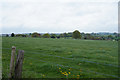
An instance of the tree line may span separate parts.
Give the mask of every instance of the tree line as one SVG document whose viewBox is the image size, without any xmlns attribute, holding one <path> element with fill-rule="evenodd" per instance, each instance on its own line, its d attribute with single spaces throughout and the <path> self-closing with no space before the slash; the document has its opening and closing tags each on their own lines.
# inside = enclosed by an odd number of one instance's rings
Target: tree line
<svg viewBox="0 0 120 80">
<path fill-rule="evenodd" d="M 92 34 L 88 33 L 81 33 L 77 30 L 73 31 L 75 32 L 64 33 L 58 34 L 53 34 L 55 33 L 51 34 L 48 33 L 42 34 L 36 32 L 27 34 L 16 34 L 12 33 L 11 36 L 12 37 L 30 37 L 43 38 L 68 38 L 79 39 L 92 40 L 117 40 L 117 42 L 120 38 L 120 34 L 116 33 L 114 33 L 111 35 L 103 35 L 95 33 L 90 33 Z M 6 36 L 7 37 L 9 37 L 8 33 Z"/>
</svg>

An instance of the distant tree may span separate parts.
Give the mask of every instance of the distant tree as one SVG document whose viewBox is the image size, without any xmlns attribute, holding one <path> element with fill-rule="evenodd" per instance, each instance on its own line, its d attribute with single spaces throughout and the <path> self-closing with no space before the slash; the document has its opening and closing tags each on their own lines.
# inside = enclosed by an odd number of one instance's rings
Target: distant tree
<svg viewBox="0 0 120 80">
<path fill-rule="evenodd" d="M 65 36 L 62 34 L 59 35 L 61 39 L 62 38 Z"/>
<path fill-rule="evenodd" d="M 16 37 L 22 37 L 22 34 L 16 34 Z"/>
<path fill-rule="evenodd" d="M 60 37 L 61 36 L 57 36 L 58 40 Z"/>
<path fill-rule="evenodd" d="M 45 38 L 50 38 L 50 36 L 47 32 L 45 35 L 44 33 L 42 37 Z"/>
<path fill-rule="evenodd" d="M 22 37 L 27 37 L 27 35 L 23 34 L 22 33 Z"/>
<path fill-rule="evenodd" d="M 114 36 L 115 41 L 118 37 L 118 35 L 115 31 L 113 34 Z"/>
<path fill-rule="evenodd" d="M 12 32 L 11 37 L 14 37 L 16 35 L 13 33 Z"/>
<path fill-rule="evenodd" d="M 113 37 L 112 35 L 108 35 L 108 39 L 110 40 L 114 38 Z"/>
<path fill-rule="evenodd" d="M 56 34 L 51 34 L 51 38 L 56 38 Z"/>
<path fill-rule="evenodd" d="M 30 34 L 27 36 L 31 37 L 32 33 L 28 33 Z"/>
<path fill-rule="evenodd" d="M 34 37 L 40 37 L 41 35 L 39 33 L 35 32 L 31 34 L 33 38 Z"/>
<path fill-rule="evenodd" d="M 88 33 L 84 35 L 85 37 L 85 39 L 92 39 L 94 37 L 90 34 Z"/>
<path fill-rule="evenodd" d="M 76 29 L 73 33 L 72 37 L 76 39 L 81 39 L 81 35 L 79 31 L 77 30 Z"/>
<path fill-rule="evenodd" d="M 72 32 L 68 32 L 70 33 L 67 33 L 67 37 L 72 37 Z"/>
<path fill-rule="evenodd" d="M 105 40 L 105 36 L 104 38 L 102 35 L 101 40 Z"/>
<path fill-rule="evenodd" d="M 118 33 L 118 37 L 120 37 L 120 33 Z"/>
<path fill-rule="evenodd" d="M 7 35 L 6 33 L 6 37 L 9 37 L 8 33 Z"/>
<path fill-rule="evenodd" d="M 92 32 L 91 34 L 93 37 L 94 33 L 94 32 Z"/>
<path fill-rule="evenodd" d="M 116 31 L 115 33 L 114 31 L 113 35 L 117 35 Z"/>
<path fill-rule="evenodd" d="M 32 35 L 32 33 L 29 33 L 29 35 Z"/>
<path fill-rule="evenodd" d="M 25 34 L 16 34 L 16 37 L 27 37 L 27 35 Z"/>
<path fill-rule="evenodd" d="M 81 35 L 81 39 L 84 39 L 85 37 L 85 33 L 84 32 L 80 33 Z"/>
<path fill-rule="evenodd" d="M 63 33 L 63 35 L 66 39 L 67 36 L 67 33 Z"/>
</svg>

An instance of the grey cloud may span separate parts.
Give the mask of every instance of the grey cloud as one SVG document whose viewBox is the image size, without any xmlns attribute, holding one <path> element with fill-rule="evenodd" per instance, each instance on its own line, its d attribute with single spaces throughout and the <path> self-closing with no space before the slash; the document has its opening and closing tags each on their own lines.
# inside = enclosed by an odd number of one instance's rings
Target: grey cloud
<svg viewBox="0 0 120 80">
<path fill-rule="evenodd" d="M 5 2 L 4 0 L 4 4 L 2 6 L 2 13 L 3 13 L 2 17 L 2 21 L 3 33 L 11 32 L 13 31 L 17 33 L 18 32 L 27 32 L 36 31 L 36 30 L 40 32 L 57 32 L 72 31 L 76 29 L 86 32 L 91 32 L 96 31 L 94 32 L 105 31 L 117 31 L 117 16 L 117 2 L 116 4 L 115 0 L 111 0 L 111 2 L 108 2 L 105 0 L 101 0 L 107 2 L 93 2 L 95 1 L 91 2 L 81 2 L 77 0 L 72 1 L 74 0 L 67 1 L 69 0 L 62 1 L 64 0 L 58 0 L 58 2 L 54 0 L 41 1 L 41 0 L 37 2 L 36 0 L 34 2 L 30 0 L 31 1 L 24 0 L 26 1 L 20 1 L 20 3 L 13 0 L 10 2 Z M 22 25 L 23 27 L 20 26 Z"/>
</svg>

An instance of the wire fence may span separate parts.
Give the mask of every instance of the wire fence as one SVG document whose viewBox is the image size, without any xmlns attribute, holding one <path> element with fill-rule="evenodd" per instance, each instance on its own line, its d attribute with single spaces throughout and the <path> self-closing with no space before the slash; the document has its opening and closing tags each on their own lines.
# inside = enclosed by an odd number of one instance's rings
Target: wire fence
<svg viewBox="0 0 120 80">
<path fill-rule="evenodd" d="M 25 51 L 33 54 L 39 54 L 45 56 L 49 56 L 56 57 L 60 58 L 67 59 L 75 61 L 77 60 L 74 58 L 68 58 L 59 56 L 51 55 L 46 54 L 48 55 L 41 53 L 43 54 L 34 52 L 29 51 Z M 92 61 L 84 60 L 80 60 L 78 61 L 84 62 L 97 64 L 109 66 L 116 67 L 120 67 L 120 66 L 111 64 L 100 63 Z M 82 57 L 82 59 L 83 59 L 83 58 Z"/>
<path fill-rule="evenodd" d="M 79 70 L 81 70 L 75 67 L 72 67 L 64 65 L 58 64 L 55 63 L 42 60 L 33 58 L 26 56 L 27 58 L 32 59 L 34 60 L 43 62 L 53 64 L 57 66 L 66 67 L 75 69 Z M 120 78 L 120 77 L 119 77 L 115 75 L 106 74 L 102 73 L 89 70 L 87 70 L 81 69 L 84 71 L 89 73 L 93 73 L 101 75 L 115 77 L 116 78 Z M 27 52 L 34 54 L 39 54 L 45 56 L 49 56 L 61 58 L 65 59 L 74 60 L 75 62 L 75 59 L 73 58 L 67 58 L 59 56 L 48 55 L 41 53 L 43 54 L 40 53 L 28 51 L 24 51 Z M 109 66 L 116 67 L 120 67 L 120 66 L 115 65 L 111 64 L 99 63 L 91 61 L 85 60 L 78 60 L 81 61 L 91 63 L 99 64 Z M 1 49 L 6 49 L 10 50 L 12 48 L 3 48 Z M 18 49 L 17 48 L 17 50 L 18 50 Z"/>
<path fill-rule="evenodd" d="M 119 65 L 109 64 L 104 63 L 100 63 L 92 61 L 86 60 L 78 60 L 82 62 L 93 63 L 98 65 L 102 65 L 115 67 L 120 67 Z M 45 54 L 41 53 L 43 54 L 39 53 L 30 51 L 24 51 L 27 52 L 34 54 L 39 54 L 45 56 L 49 56 L 56 57 L 60 58 L 67 59 L 75 61 L 77 60 L 74 58 L 69 58 L 58 56 Z M 5 49 L 11 49 L 9 48 L 2 48 Z M 83 58 L 82 57 L 82 59 L 83 59 Z"/>
<path fill-rule="evenodd" d="M 35 59 L 36 58 L 27 57 L 27 58 L 39 61 L 47 63 L 53 64 L 57 66 L 64 67 L 72 68 L 75 69 L 80 70 L 80 69 L 73 67 L 63 65 L 59 64 L 53 63 L 47 61 Z M 82 71 L 84 71 L 88 73 L 92 73 L 102 75 L 107 76 L 111 76 L 116 78 L 120 78 L 120 77 L 119 77 L 115 75 L 106 74 L 102 73 L 89 70 L 86 70 L 82 69 Z"/>
</svg>

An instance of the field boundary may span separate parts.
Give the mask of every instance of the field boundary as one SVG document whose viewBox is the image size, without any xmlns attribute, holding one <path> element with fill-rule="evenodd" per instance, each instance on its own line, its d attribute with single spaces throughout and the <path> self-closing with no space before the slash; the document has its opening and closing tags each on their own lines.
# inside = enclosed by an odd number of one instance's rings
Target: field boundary
<svg viewBox="0 0 120 80">
<path fill-rule="evenodd" d="M 41 62 L 46 62 L 46 63 L 58 65 L 57 66 L 61 66 L 61 67 L 68 67 L 68 68 L 73 68 L 74 69 L 80 70 L 81 69 L 75 68 L 75 67 L 65 66 L 60 64 L 56 64 L 56 63 L 49 63 L 48 61 L 41 60 L 39 59 L 39 60 L 34 58 L 26 57 L 30 59 L 33 59 L 38 61 L 41 61 Z M 120 77 L 117 76 L 115 75 L 104 74 L 105 73 L 95 72 L 95 71 L 91 71 L 91 70 L 87 71 L 85 69 L 84 71 L 91 73 L 91 72 L 96 74 L 104 75 L 104 76 L 111 76 L 116 78 L 120 78 Z M 83 69 L 82 70 L 83 70 Z"/>
<path fill-rule="evenodd" d="M 100 64 L 110 66 L 116 67 L 120 67 L 120 66 L 115 65 L 111 64 L 100 63 L 92 61 L 84 60 L 79 60 L 79 61 L 91 63 Z M 29 51 L 30 53 L 34 54 L 38 54 L 47 56 L 51 56 L 61 58 L 65 59 L 76 60 L 73 58 L 67 58 L 59 56 L 48 55 L 39 53 L 33 53 Z M 27 50 L 26 52 L 28 52 Z"/>
<path fill-rule="evenodd" d="M 67 67 L 75 69 L 80 70 L 80 69 L 74 67 L 66 66 L 59 64 L 54 63 L 50 63 L 47 61 L 42 60 L 33 58 L 26 56 L 27 58 L 32 59 L 39 61 L 44 62 L 51 64 L 54 64 L 58 66 Z M 102 75 L 107 76 L 111 76 L 116 78 L 120 78 L 120 77 L 119 77 L 115 75 L 111 75 L 102 73 L 89 70 L 86 70 L 82 69 L 85 71 L 89 73 L 93 73 Z M 38 54 L 42 55 L 49 56 L 57 57 L 65 59 L 70 59 L 75 60 L 71 58 L 67 58 L 59 56 L 47 55 L 38 53 L 34 53 L 30 51 L 24 51 L 27 52 L 31 52 L 33 54 Z M 81 61 L 86 61 L 90 63 L 92 62 L 93 63 L 100 64 L 102 63 L 98 63 L 90 61 L 84 60 Z M 105 64 L 109 66 L 113 66 L 112 64 Z M 10 49 L 11 51 L 11 48 L 1 48 L 4 49 Z M 120 66 L 116 66 L 118 67 L 120 67 Z M 18 49 L 17 48 L 17 50 L 18 50 Z M 104 64 L 103 63 L 103 65 L 104 65 Z M 114 65 L 115 66 L 117 65 Z"/>
<path fill-rule="evenodd" d="M 79 60 L 79 61 L 91 63 L 99 64 L 109 66 L 116 67 L 120 67 L 118 64 L 118 66 L 116 65 L 110 64 L 100 63 L 92 61 L 84 60 Z M 38 54 L 46 56 L 51 56 L 60 58 L 72 60 L 76 60 L 73 58 L 67 58 L 59 56 L 48 55 L 35 52 L 27 51 L 24 52 L 28 52 L 34 54 Z M 12 49 L 10 48 L 2 48 L 5 49 Z"/>
</svg>

